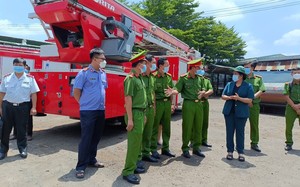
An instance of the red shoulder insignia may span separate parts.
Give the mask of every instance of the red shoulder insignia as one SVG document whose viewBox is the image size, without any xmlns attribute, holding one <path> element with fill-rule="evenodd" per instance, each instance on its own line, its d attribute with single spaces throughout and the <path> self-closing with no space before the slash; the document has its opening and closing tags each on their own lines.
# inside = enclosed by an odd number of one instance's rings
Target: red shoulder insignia
<svg viewBox="0 0 300 187">
<path fill-rule="evenodd" d="M 29 74 L 26 74 L 27 78 L 28 77 L 34 78 L 34 76 Z"/>
<path fill-rule="evenodd" d="M 90 68 L 88 67 L 84 68 L 81 70 L 86 71 Z"/>
<path fill-rule="evenodd" d="M 179 77 L 184 77 L 188 75 L 188 73 L 184 73 L 186 74 L 183 74 Z"/>
<path fill-rule="evenodd" d="M 129 73 L 128 75 L 131 79 L 132 77 L 133 79 L 134 75 L 133 73 Z"/>
<path fill-rule="evenodd" d="M 173 76 L 169 73 L 165 73 L 169 76 L 171 77 Z"/>
<path fill-rule="evenodd" d="M 13 73 L 9 73 L 9 74 L 4 75 L 4 78 L 7 77 Z"/>
</svg>

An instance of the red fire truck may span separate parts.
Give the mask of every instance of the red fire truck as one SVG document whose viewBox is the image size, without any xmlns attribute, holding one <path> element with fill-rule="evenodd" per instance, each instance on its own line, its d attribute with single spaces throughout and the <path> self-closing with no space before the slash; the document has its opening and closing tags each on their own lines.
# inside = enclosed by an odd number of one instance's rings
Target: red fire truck
<svg viewBox="0 0 300 187">
<path fill-rule="evenodd" d="M 108 64 L 106 69 L 109 88 L 107 89 L 106 108 L 106 118 L 109 120 L 122 121 L 125 112 L 124 103 L 124 96 L 123 81 L 128 71 L 125 71 L 131 66 L 129 60 L 132 55 L 132 50 L 133 46 L 147 50 L 159 57 L 163 56 L 167 57 L 170 63 L 170 72 L 173 76 L 174 83 L 177 81 L 179 76 L 187 71 L 187 54 L 189 46 L 163 30 L 143 17 L 117 1 L 111 0 L 36 0 L 32 1 L 36 15 L 42 21 L 43 25 L 49 26 L 54 37 L 47 40 L 56 44 L 41 45 L 40 57 L 35 57 L 33 67 L 31 74 L 35 76 L 41 90 L 38 95 L 38 112 L 63 115 L 75 118 L 79 118 L 79 107 L 73 96 L 72 88 L 74 79 L 79 70 L 90 62 L 89 55 L 89 51 L 95 47 L 101 47 L 105 52 Z M 182 101 L 179 97 L 177 100 L 178 106 Z"/>
</svg>

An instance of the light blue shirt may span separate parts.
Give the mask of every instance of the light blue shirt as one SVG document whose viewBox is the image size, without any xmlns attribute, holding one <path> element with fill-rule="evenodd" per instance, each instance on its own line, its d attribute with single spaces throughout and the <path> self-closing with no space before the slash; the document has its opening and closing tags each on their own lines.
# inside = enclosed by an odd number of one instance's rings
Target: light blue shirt
<svg viewBox="0 0 300 187">
<path fill-rule="evenodd" d="M 31 94 L 35 93 L 40 91 L 38 86 L 33 76 L 25 73 L 19 78 L 14 74 L 16 73 L 11 73 L 11 74 L 4 76 L 3 80 L 1 83 L 0 92 L 6 93 L 3 99 L 4 100 L 5 100 L 12 103 L 18 103 L 29 102 Z"/>
<path fill-rule="evenodd" d="M 106 73 L 102 70 L 96 71 L 90 64 L 89 67 L 80 71 L 75 78 L 74 87 L 81 90 L 81 95 L 79 103 L 80 103 L 80 110 L 105 110 L 105 90 L 108 87 Z"/>
</svg>

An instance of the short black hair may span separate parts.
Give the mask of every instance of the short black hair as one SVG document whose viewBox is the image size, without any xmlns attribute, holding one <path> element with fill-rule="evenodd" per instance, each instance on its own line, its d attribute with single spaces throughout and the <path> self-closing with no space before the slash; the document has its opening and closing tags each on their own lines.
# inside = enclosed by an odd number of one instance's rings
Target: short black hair
<svg viewBox="0 0 300 187">
<path fill-rule="evenodd" d="M 100 55 L 104 54 L 104 51 L 100 48 L 93 48 L 90 52 L 90 59 L 92 60 L 95 56 L 96 55 Z"/>
<path fill-rule="evenodd" d="M 239 72 L 237 72 L 238 74 L 243 76 L 243 80 L 245 80 L 247 77 L 247 75 L 243 73 Z"/>
<path fill-rule="evenodd" d="M 134 68 L 138 66 L 137 65 L 146 61 L 145 59 L 141 59 L 141 60 L 136 61 L 138 62 L 132 63 L 132 67 Z"/>
<path fill-rule="evenodd" d="M 162 57 L 158 59 L 160 60 L 157 61 L 157 68 L 161 67 L 160 66 L 160 65 L 164 65 L 166 60 L 168 59 L 164 57 Z"/>
<path fill-rule="evenodd" d="M 147 54 L 145 58 L 147 61 L 152 62 L 153 58 L 154 58 L 153 55 Z"/>
<path fill-rule="evenodd" d="M 13 64 L 17 63 L 21 63 L 25 66 L 26 65 L 26 61 L 22 59 L 20 58 L 16 58 L 13 60 Z M 23 62 L 25 61 L 25 63 Z"/>
</svg>

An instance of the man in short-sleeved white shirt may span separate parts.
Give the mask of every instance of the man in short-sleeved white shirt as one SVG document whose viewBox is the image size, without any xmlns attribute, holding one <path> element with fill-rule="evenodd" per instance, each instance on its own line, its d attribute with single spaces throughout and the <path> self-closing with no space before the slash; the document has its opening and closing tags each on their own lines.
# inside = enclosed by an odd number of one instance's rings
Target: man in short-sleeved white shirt
<svg viewBox="0 0 300 187">
<path fill-rule="evenodd" d="M 14 72 L 3 77 L 0 88 L 0 114 L 2 117 L 4 123 L 3 128 L 3 132 L 1 140 L 0 156 L 0 160 L 5 158 L 9 149 L 9 137 L 12 127 L 15 126 L 17 131 L 17 143 L 21 158 L 27 158 L 27 148 L 26 129 L 26 125 L 28 121 L 29 115 L 36 115 L 37 92 L 40 91 L 34 77 L 23 72 L 25 68 L 24 60 L 18 58 L 13 60 L 13 68 Z M 30 97 L 32 100 L 32 106 L 30 109 Z"/>
</svg>

